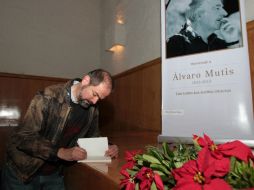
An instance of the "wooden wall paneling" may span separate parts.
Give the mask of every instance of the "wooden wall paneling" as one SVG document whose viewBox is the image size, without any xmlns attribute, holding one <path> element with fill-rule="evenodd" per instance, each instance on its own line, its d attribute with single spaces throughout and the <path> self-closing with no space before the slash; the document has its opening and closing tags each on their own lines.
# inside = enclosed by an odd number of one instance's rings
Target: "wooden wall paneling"
<svg viewBox="0 0 254 190">
<path fill-rule="evenodd" d="M 253 106 L 254 108 L 254 21 L 252 21 L 247 23 L 248 40 L 249 57 L 250 59 L 250 71 L 251 75 L 252 91 Z"/>
<path fill-rule="evenodd" d="M 127 96 L 122 97 L 126 99 L 124 105 L 121 106 L 125 107 L 125 109 L 124 114 L 123 112 L 125 123 L 126 121 L 126 125 L 130 127 L 134 127 L 134 128 L 142 125 L 141 109 L 142 110 L 143 110 L 142 97 L 143 93 L 142 84 L 143 79 L 142 74 L 142 72 L 137 72 L 139 73 L 132 73 L 129 75 L 125 77 L 125 82 L 124 82 L 127 88 L 126 87 L 125 91 L 129 91 Z M 124 91 L 124 89 L 120 89 L 123 91 Z M 122 84 L 118 85 L 121 86 L 121 85 Z"/>
<path fill-rule="evenodd" d="M 143 86 L 143 103 L 142 101 L 143 107 L 142 114 L 143 122 L 141 128 L 153 130 L 161 132 L 161 65 L 160 61 L 152 65 L 149 69 L 145 69 L 143 72 L 144 74 L 144 78 L 142 86 Z"/>
<path fill-rule="evenodd" d="M 115 85 L 115 89 L 111 96 L 108 97 L 105 101 L 101 102 L 100 107 L 100 123 L 102 128 L 108 128 L 116 130 L 127 129 L 142 129 L 160 131 L 161 115 L 160 109 L 161 107 L 161 62 L 159 58 L 145 64 L 115 76 L 114 75 Z"/>
<path fill-rule="evenodd" d="M 21 119 L 23 117 L 30 102 L 33 97 L 36 93 L 37 91 L 42 90 L 47 86 L 67 81 L 67 79 L 56 78 L 50 77 L 41 77 L 26 75 L 11 74 L 5 73 L 0 73 L 0 84 L 1 88 L 0 95 L 0 107 L 10 107 L 17 106 L 20 111 L 21 115 Z"/>
</svg>

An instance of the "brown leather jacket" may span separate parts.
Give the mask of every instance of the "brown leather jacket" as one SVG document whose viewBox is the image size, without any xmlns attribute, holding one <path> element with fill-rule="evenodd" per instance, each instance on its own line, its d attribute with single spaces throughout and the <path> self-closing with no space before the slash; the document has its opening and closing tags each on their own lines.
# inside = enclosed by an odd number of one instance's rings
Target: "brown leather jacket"
<svg viewBox="0 0 254 190">
<path fill-rule="evenodd" d="M 68 81 L 67 83 L 55 85 L 48 87 L 42 92 L 35 95 L 30 104 L 23 121 L 20 126 L 16 128 L 8 143 L 7 150 L 6 164 L 13 170 L 22 181 L 27 182 L 46 161 L 58 161 L 57 154 L 58 149 L 57 144 L 60 139 L 62 131 L 66 123 L 67 118 L 71 110 L 70 103 L 70 95 L 69 93 L 72 81 Z M 69 145 L 69 147 L 73 147 L 76 143 L 77 139 L 81 137 L 92 137 L 99 136 L 98 119 L 98 109 L 94 106 L 90 106 L 88 113 L 89 114 L 87 123 L 79 123 L 82 129 L 78 136 L 73 139 Z"/>
</svg>

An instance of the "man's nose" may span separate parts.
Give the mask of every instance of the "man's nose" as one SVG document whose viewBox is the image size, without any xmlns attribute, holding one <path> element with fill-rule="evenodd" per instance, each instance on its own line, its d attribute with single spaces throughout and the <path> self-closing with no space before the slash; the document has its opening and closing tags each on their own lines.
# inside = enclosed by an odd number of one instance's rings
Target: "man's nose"
<svg viewBox="0 0 254 190">
<path fill-rule="evenodd" d="M 224 16 L 224 17 L 228 15 L 228 13 L 224 10 L 226 9 L 221 9 L 221 15 Z"/>
<path fill-rule="evenodd" d="M 94 105 L 95 104 L 96 104 L 98 100 L 98 97 L 93 97 L 92 101 Z"/>
</svg>

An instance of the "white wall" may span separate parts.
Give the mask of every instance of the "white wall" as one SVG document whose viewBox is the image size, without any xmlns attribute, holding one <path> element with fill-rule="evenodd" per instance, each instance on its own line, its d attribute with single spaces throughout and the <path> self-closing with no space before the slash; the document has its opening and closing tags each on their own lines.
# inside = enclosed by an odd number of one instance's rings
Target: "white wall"
<svg viewBox="0 0 254 190">
<path fill-rule="evenodd" d="M 254 1 L 252 0 L 245 0 L 245 4 L 246 14 L 246 20 L 247 22 L 250 21 L 254 20 L 254 11 L 253 13 L 254 7 Z"/>
<path fill-rule="evenodd" d="M 114 74 L 121 72 L 158 57 L 160 57 L 160 1 L 156 0 L 108 0 L 102 2 L 102 11 L 104 27 L 104 30 L 107 30 L 107 27 L 112 27 L 115 18 L 118 14 L 122 15 L 125 20 L 126 38 L 126 43 L 124 51 L 119 53 L 110 53 L 102 50 L 102 67 L 110 71 Z M 105 34 L 102 38 L 102 43 L 105 36 Z"/>
<path fill-rule="evenodd" d="M 29 74 L 43 76 L 50 76 L 68 78 L 83 76 L 84 72 L 99 67 L 100 61 L 100 36 L 101 29 L 100 0 L 0 0 L 0 72 L 16 73 L 21 74 Z"/>
<path fill-rule="evenodd" d="M 160 0 L 0 0 L 0 72 L 37 75 L 70 78 L 82 76 L 87 71 L 100 67 L 108 70 L 113 74 L 117 74 L 156 58 L 160 57 Z M 113 25 L 116 13 L 124 16 L 126 24 L 126 47 L 122 53 L 114 54 L 105 51 L 105 31 Z M 254 0 L 246 0 L 246 16 L 248 21 L 254 20 Z"/>
</svg>

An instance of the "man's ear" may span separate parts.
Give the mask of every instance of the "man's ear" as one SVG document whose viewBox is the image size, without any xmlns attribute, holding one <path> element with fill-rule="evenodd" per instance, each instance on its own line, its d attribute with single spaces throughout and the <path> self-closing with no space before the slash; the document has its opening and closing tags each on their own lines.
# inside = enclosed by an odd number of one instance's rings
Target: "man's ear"
<svg viewBox="0 0 254 190">
<path fill-rule="evenodd" d="M 90 76 L 89 75 L 85 75 L 83 78 L 81 83 L 83 84 L 81 85 L 89 85 L 90 83 Z"/>
<path fill-rule="evenodd" d="M 198 21 L 200 20 L 198 19 L 201 19 L 204 15 L 205 11 L 204 10 L 200 10 L 196 12 L 195 16 L 195 20 Z"/>
</svg>

